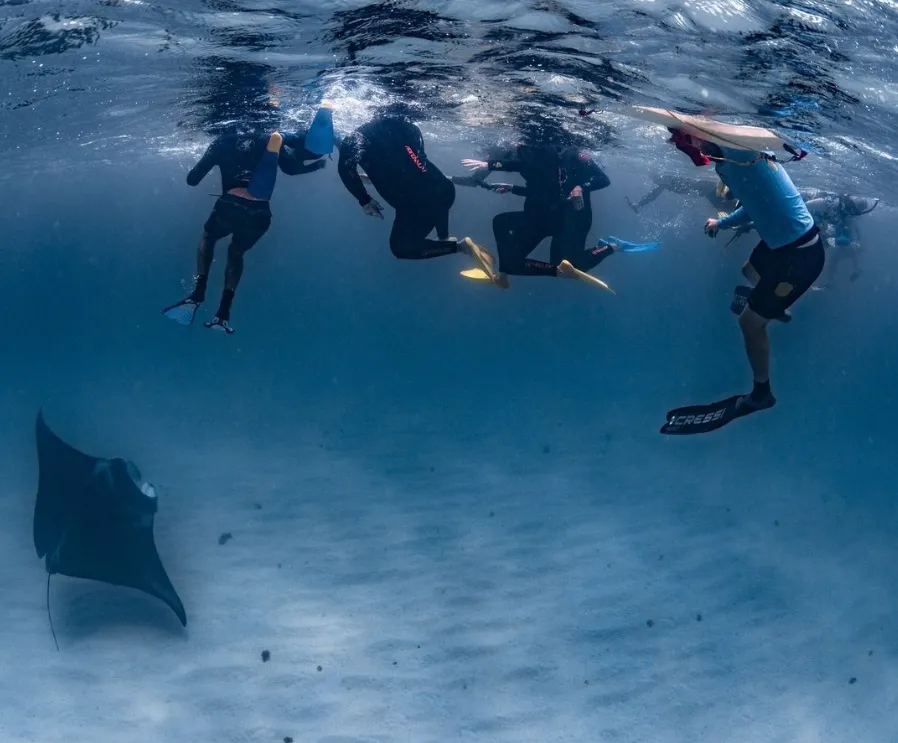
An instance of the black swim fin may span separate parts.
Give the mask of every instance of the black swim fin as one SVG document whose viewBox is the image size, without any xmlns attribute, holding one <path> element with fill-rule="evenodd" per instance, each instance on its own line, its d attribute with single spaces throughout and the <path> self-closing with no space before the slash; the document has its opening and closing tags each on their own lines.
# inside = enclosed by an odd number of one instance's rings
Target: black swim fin
<svg viewBox="0 0 898 743">
<path fill-rule="evenodd" d="M 755 402 L 750 395 L 736 395 L 710 404 L 687 406 L 667 411 L 666 422 L 660 429 L 660 433 L 667 435 L 689 435 L 709 433 L 719 429 L 737 419 L 753 413 L 772 408 L 776 404 L 776 400 L 771 394 L 761 402 Z"/>
</svg>

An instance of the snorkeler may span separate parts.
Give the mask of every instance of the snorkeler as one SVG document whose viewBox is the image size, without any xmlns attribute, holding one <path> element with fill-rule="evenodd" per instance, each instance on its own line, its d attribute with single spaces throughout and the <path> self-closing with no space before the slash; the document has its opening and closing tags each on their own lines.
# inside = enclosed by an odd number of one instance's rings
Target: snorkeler
<svg viewBox="0 0 898 743">
<path fill-rule="evenodd" d="M 454 179 L 460 185 L 478 185 L 497 192 L 525 196 L 523 211 L 500 213 L 493 220 L 493 229 L 499 258 L 498 277 L 501 286 L 508 286 L 508 275 L 574 278 L 609 289 L 608 285 L 587 273 L 616 251 L 631 248 L 652 249 L 645 246 L 633 246 L 613 238 L 601 241 L 592 249 L 586 250 L 586 240 L 592 224 L 591 192 L 610 186 L 610 180 L 589 154 L 576 148 L 561 148 L 520 144 L 494 153 L 488 160 L 464 160 L 462 164 L 470 169 L 470 175 Z M 485 179 L 494 171 L 521 173 L 527 185 L 522 187 L 501 183 L 486 183 Z M 528 257 L 546 237 L 552 237 L 549 263 Z"/>
<path fill-rule="evenodd" d="M 635 204 L 626 196 L 627 204 L 637 213 L 641 208 L 654 201 L 665 191 L 688 197 L 698 196 L 707 200 L 717 212 L 728 212 L 734 208 L 734 200 L 727 187 L 722 181 L 703 178 L 691 178 L 678 174 L 657 174 L 652 178 L 657 185 Z"/>
<path fill-rule="evenodd" d="M 191 325 L 199 307 L 205 300 L 208 279 L 217 241 L 230 235 L 224 287 L 218 309 L 212 320 L 204 323 L 205 327 L 231 334 L 230 312 L 235 293 L 243 272 L 244 256 L 269 229 L 271 222 L 270 200 L 274 187 L 278 168 L 287 175 L 310 173 L 325 167 L 325 162 L 321 158 L 332 149 L 334 143 L 331 112 L 324 104 L 307 132 L 275 133 L 269 136 L 253 135 L 224 135 L 213 141 L 199 161 L 187 175 L 187 184 L 196 187 L 215 165 L 219 167 L 222 183 L 222 192 L 204 226 L 197 252 L 197 266 L 193 291 L 182 301 L 162 311 L 164 315 L 183 325 Z M 306 146 L 314 146 L 316 151 L 310 151 Z M 306 141 L 314 137 L 314 145 Z"/>
<path fill-rule="evenodd" d="M 733 228 L 751 220 L 761 240 L 741 270 L 753 286 L 736 288 L 732 309 L 737 313 L 754 379 L 753 392 L 738 397 L 732 411 L 734 417 L 773 407 L 776 401 L 771 391 L 769 376 L 769 341 L 766 326 L 773 320 L 788 321 L 787 311 L 816 281 L 825 264 L 825 253 L 817 224 L 781 163 L 755 151 L 718 145 L 671 128 L 672 137 L 668 140 L 689 156 L 695 165 L 702 166 L 714 161 L 716 172 L 741 204 L 736 210 L 723 218 L 706 220 L 705 233 L 714 238 L 720 230 Z"/>
<path fill-rule="evenodd" d="M 815 218 L 820 229 L 828 256 L 827 262 L 826 281 L 813 289 L 828 289 L 832 287 L 837 268 L 842 263 L 847 260 L 852 263 L 853 270 L 849 277 L 849 282 L 854 283 L 861 275 L 859 256 L 862 251 L 857 221 L 857 217 L 870 213 L 879 204 L 879 199 L 845 194 L 825 193 L 805 203 Z"/>
<path fill-rule="evenodd" d="M 345 187 L 357 200 L 366 215 L 383 219 L 383 206 L 368 193 L 359 170 L 363 170 L 366 179 L 396 212 L 389 240 L 390 250 L 396 258 L 407 260 L 429 259 L 460 253 L 473 257 L 484 272 L 490 277 L 494 276 L 493 257 L 468 237 L 460 241 L 449 235 L 449 212 L 455 201 L 455 186 L 427 157 L 421 130 L 405 115 L 398 111 L 379 115 L 344 138 L 339 148 L 338 172 Z M 436 229 L 437 240 L 428 239 L 429 234 Z"/>
</svg>

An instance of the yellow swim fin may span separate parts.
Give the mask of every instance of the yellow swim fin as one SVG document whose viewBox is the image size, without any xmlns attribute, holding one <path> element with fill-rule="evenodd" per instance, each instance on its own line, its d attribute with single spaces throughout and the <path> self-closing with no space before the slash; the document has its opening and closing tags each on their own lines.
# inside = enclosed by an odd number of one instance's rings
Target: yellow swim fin
<svg viewBox="0 0 898 743">
<path fill-rule="evenodd" d="M 563 278 L 575 278 L 586 283 L 599 287 L 615 295 L 617 294 L 609 285 L 600 279 L 586 272 L 580 270 L 575 267 L 567 260 L 563 260 L 559 265 Z"/>
<path fill-rule="evenodd" d="M 486 281 L 492 281 L 491 277 L 486 272 L 479 268 L 461 270 L 460 275 L 473 280 Z"/>
</svg>

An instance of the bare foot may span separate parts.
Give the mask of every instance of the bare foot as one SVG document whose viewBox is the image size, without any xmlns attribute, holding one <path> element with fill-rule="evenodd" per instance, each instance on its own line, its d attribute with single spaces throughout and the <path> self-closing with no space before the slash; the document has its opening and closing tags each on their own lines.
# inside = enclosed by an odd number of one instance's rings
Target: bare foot
<svg viewBox="0 0 898 743">
<path fill-rule="evenodd" d="M 560 278 L 579 279 L 579 273 L 569 261 L 564 260 L 557 266 L 557 276 Z"/>
<path fill-rule="evenodd" d="M 279 152 L 282 146 L 283 140 L 283 136 L 278 132 L 273 132 L 270 137 L 266 149 L 270 152 Z"/>
</svg>

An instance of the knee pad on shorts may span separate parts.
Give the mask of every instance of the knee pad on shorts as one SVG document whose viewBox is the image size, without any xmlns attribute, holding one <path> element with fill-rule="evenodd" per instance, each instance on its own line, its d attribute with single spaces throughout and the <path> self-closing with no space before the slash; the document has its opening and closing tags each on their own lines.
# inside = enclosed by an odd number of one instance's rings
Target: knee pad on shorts
<svg viewBox="0 0 898 743">
<path fill-rule="evenodd" d="M 777 284 L 774 290 L 777 297 L 783 298 L 787 297 L 793 292 L 795 287 L 793 285 L 786 282 L 781 282 Z"/>
<path fill-rule="evenodd" d="M 733 313 L 738 316 L 742 313 L 747 306 L 749 297 L 752 291 L 752 287 L 748 286 L 740 285 L 735 288 L 733 299 L 730 308 Z"/>
</svg>

